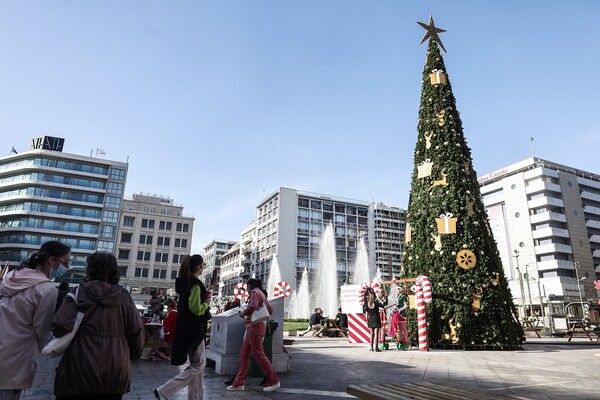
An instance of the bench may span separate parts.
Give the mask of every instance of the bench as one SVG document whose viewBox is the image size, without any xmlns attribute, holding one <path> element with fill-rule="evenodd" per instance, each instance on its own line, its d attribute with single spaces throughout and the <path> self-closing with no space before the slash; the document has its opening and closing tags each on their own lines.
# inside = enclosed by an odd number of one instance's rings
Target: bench
<svg viewBox="0 0 600 400">
<path fill-rule="evenodd" d="M 346 392 L 351 395 L 364 400 L 405 400 L 409 399 L 432 400 L 444 399 L 453 400 L 497 400 L 516 399 L 516 397 L 494 393 L 492 392 L 461 385 L 448 383 L 420 382 L 413 383 L 393 384 L 375 384 L 351 385 L 347 387 Z"/>
</svg>

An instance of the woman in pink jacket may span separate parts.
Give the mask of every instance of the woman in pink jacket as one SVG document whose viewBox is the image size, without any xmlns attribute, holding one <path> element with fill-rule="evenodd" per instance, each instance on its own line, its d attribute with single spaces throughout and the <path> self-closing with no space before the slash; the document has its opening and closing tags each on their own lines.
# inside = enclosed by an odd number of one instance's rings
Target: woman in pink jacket
<svg viewBox="0 0 600 400">
<path fill-rule="evenodd" d="M 239 316 L 245 320 L 245 324 L 246 332 L 240 354 L 239 369 L 232 385 L 227 387 L 227 390 L 239 391 L 245 389 L 245 381 L 248 373 L 250 361 L 250 355 L 251 353 L 258 365 L 265 375 L 266 381 L 263 391 L 269 392 L 277 389 L 281 386 L 279 380 L 269 360 L 265 354 L 263 347 L 263 342 L 266 332 L 266 321 L 255 323 L 251 323 L 251 315 L 259 306 L 264 305 L 271 315 L 273 310 L 261 288 L 261 281 L 256 279 L 250 279 L 247 283 L 250 294 L 247 307 L 243 310 L 239 310 Z"/>
</svg>

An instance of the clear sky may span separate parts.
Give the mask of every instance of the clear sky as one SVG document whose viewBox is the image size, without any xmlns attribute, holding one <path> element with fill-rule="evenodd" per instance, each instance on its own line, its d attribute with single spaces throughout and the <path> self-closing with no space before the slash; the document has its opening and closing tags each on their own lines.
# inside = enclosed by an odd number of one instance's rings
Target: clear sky
<svg viewBox="0 0 600 400">
<path fill-rule="evenodd" d="M 135 193 L 159 194 L 174 199 L 195 222 L 192 252 L 199 252 L 212 239 L 239 240 L 239 233 L 254 219 L 256 205 L 280 186 L 407 208 L 426 45 L 418 45 L 425 31 L 416 22 L 426 22 L 431 13 L 437 26 L 449 31 L 440 35 L 448 53 L 443 54 L 476 171 L 480 176 L 531 156 L 532 148 L 537 157 L 598 173 L 598 146 L 600 142 L 599 1 L 507 0 L 483 1 L 318 0 L 110 1 L 20 1 L 0 0 L 0 123 L 1 155 L 27 150 L 31 138 L 46 135 L 65 137 L 65 152 L 86 155 L 98 147 L 107 153 L 100 157 L 129 163 L 126 198 Z"/>
</svg>

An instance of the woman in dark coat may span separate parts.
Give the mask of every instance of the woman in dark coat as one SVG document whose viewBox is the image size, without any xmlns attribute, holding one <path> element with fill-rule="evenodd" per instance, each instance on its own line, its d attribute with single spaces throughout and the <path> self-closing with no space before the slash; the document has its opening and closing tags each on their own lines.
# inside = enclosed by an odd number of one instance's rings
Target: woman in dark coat
<svg viewBox="0 0 600 400">
<path fill-rule="evenodd" d="M 175 334 L 172 347 L 171 360 L 171 365 L 182 365 L 189 359 L 189 365 L 181 373 L 154 390 L 155 397 L 160 400 L 167 400 L 171 398 L 180 390 L 188 386 L 188 399 L 203 399 L 203 374 L 206 363 L 205 342 L 208 321 L 211 317 L 209 309 L 211 296 L 198 277 L 204 268 L 204 263 L 201 255 L 185 256 L 175 283 L 175 287 L 179 297 Z"/>
<path fill-rule="evenodd" d="M 66 296 L 53 321 L 52 328 L 54 336 L 60 336 L 73 329 L 76 314 L 78 310 L 85 314 L 79 329 L 60 361 L 56 373 L 54 391 L 57 400 L 121 399 L 124 393 L 130 391 L 130 360 L 140 357 L 144 343 L 144 334 L 142 324 L 136 307 L 128 291 L 118 285 L 120 275 L 115 257 L 111 253 L 97 252 L 87 258 L 86 281 L 79 286 L 77 304 L 71 296 Z"/>
<path fill-rule="evenodd" d="M 381 321 L 379 312 L 383 307 L 381 303 L 376 301 L 376 297 L 374 292 L 370 291 L 367 296 L 367 300 L 364 305 L 364 311 L 366 315 L 367 325 L 370 329 L 371 333 L 370 340 L 370 351 L 374 351 L 378 352 L 382 351 L 378 348 L 377 342 L 379 337 L 379 331 L 381 328 Z"/>
</svg>

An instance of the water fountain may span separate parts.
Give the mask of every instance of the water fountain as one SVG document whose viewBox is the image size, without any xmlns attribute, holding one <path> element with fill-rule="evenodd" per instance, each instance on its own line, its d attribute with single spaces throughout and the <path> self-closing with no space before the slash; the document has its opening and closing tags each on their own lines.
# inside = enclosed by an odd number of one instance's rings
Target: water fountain
<svg viewBox="0 0 600 400">
<path fill-rule="evenodd" d="M 314 290 L 310 290 L 316 297 L 315 307 L 319 307 L 324 311 L 324 315 L 331 317 L 335 316 L 337 312 L 339 301 L 337 267 L 335 240 L 333 228 L 332 224 L 328 224 L 325 228 L 322 235 L 319 247 L 320 248 L 319 267 L 316 276 L 316 280 L 313 284 Z"/>
<path fill-rule="evenodd" d="M 268 297 L 270 298 L 274 296 L 274 289 L 277 283 L 281 281 L 281 273 L 277 256 L 278 255 L 274 254 L 271 263 L 270 270 L 266 286 L 265 287 L 268 293 Z"/>
<path fill-rule="evenodd" d="M 308 318 L 312 311 L 310 303 L 308 271 L 309 270 L 304 269 L 298 289 L 292 292 L 287 313 L 287 318 Z"/>
<path fill-rule="evenodd" d="M 352 284 L 357 284 L 361 285 L 366 282 L 370 282 L 370 276 L 371 276 L 368 259 L 368 254 L 365 241 L 364 239 L 360 239 L 357 255 L 355 262 L 354 273 L 352 281 L 351 279 Z"/>
</svg>

